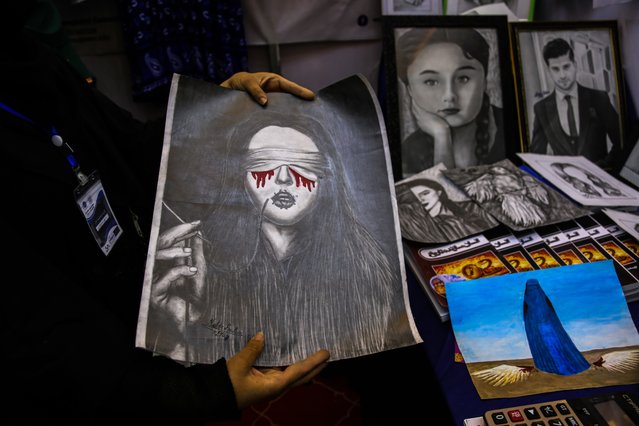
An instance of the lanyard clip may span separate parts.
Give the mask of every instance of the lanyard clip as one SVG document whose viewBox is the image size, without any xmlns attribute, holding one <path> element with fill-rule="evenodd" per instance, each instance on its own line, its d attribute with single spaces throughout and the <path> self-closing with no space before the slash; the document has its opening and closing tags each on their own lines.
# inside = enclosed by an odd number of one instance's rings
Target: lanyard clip
<svg viewBox="0 0 639 426">
<path fill-rule="evenodd" d="M 78 168 L 76 171 L 74 168 L 74 171 L 78 180 L 79 184 L 82 186 L 86 185 L 89 181 L 89 178 Z"/>
<path fill-rule="evenodd" d="M 68 153 L 66 157 L 69 164 L 71 165 L 72 169 L 76 176 L 80 185 L 82 186 L 86 185 L 89 181 L 89 179 L 81 170 L 79 166 L 79 164 L 72 153 Z"/>
</svg>

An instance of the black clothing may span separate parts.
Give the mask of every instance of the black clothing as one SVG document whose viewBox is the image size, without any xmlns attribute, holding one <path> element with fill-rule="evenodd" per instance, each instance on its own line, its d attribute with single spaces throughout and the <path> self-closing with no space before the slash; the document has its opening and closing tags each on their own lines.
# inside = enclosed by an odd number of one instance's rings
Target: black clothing
<svg viewBox="0 0 639 426">
<path fill-rule="evenodd" d="M 26 423 L 37 424 L 113 424 L 136 420 L 156 424 L 167 422 L 185 424 L 239 416 L 225 361 L 187 368 L 166 358 L 135 348 L 135 335 L 163 132 L 163 121 L 142 124 L 87 84 L 73 68 L 25 32 L 12 44 L 0 44 L 0 101 L 44 127 L 53 125 L 74 151 L 82 170 L 87 174 L 97 169 L 123 234 L 109 255 L 105 256 L 97 245 L 72 194 L 78 182 L 68 163 L 45 131 L 0 109 L 1 154 L 0 189 L 4 202 L 1 217 L 5 235 L 4 245 L 12 254 L 3 256 L 2 327 L 2 379 L 10 396 L 3 414 Z M 138 218 L 142 236 L 137 231 L 133 216 Z"/>
<path fill-rule="evenodd" d="M 578 100 L 579 130 L 577 138 L 572 138 L 562 129 L 557 106 L 556 95 L 554 91 L 534 105 L 534 120 L 532 138 L 529 150 L 534 153 L 547 154 L 547 146 L 551 147 L 554 155 L 583 156 L 605 168 L 613 166 L 620 153 L 621 140 L 619 116 L 613 107 L 606 92 L 585 87 L 578 84 Z M 607 148 L 607 136 L 609 136 L 612 146 L 609 152 Z"/>
<path fill-rule="evenodd" d="M 402 160 L 402 171 L 404 175 L 408 175 L 415 174 L 435 166 L 434 161 L 434 138 L 420 129 L 418 129 L 406 138 L 401 144 Z M 506 158 L 504 134 L 503 116 L 502 109 L 491 105 L 492 114 L 495 120 L 496 130 L 494 140 L 485 158 L 480 164 L 490 164 Z"/>
</svg>

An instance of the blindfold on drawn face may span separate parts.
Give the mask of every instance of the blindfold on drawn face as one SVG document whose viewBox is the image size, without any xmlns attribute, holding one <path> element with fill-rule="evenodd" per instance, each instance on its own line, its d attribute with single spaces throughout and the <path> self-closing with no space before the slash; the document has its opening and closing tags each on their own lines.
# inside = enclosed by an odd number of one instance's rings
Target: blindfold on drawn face
<svg viewBox="0 0 639 426">
<path fill-rule="evenodd" d="M 326 161 L 320 153 L 312 151 L 308 151 L 280 148 L 282 149 L 262 149 L 250 150 L 243 165 L 243 169 L 250 172 L 274 170 L 284 165 L 291 166 L 310 172 L 321 179 L 325 173 L 327 166 Z"/>
</svg>

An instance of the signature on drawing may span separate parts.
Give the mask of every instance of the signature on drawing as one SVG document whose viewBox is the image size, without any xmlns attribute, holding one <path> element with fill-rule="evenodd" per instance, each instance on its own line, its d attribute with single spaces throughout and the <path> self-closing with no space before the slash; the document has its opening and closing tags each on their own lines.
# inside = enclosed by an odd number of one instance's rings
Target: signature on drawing
<svg viewBox="0 0 639 426">
<path fill-rule="evenodd" d="M 225 340 L 229 338 L 231 335 L 238 336 L 243 336 L 244 334 L 236 327 L 230 324 L 224 324 L 222 321 L 211 318 L 207 323 L 203 324 L 206 328 L 213 332 L 213 336 L 221 337 Z"/>
</svg>

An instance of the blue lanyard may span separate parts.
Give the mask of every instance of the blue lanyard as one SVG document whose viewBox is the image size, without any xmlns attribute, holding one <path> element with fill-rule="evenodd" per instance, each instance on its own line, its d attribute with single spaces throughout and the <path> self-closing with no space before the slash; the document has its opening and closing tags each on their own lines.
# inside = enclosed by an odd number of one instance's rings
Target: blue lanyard
<svg viewBox="0 0 639 426">
<path fill-rule="evenodd" d="M 0 107 L 14 116 L 21 119 L 26 122 L 41 130 L 49 136 L 52 144 L 63 151 L 63 154 L 76 176 L 80 185 L 85 185 L 89 180 L 85 174 L 81 170 L 78 162 L 74 155 L 74 151 L 62 138 L 58 133 L 54 126 L 47 128 L 44 126 L 39 125 L 28 117 L 13 109 L 0 101 Z"/>
</svg>

